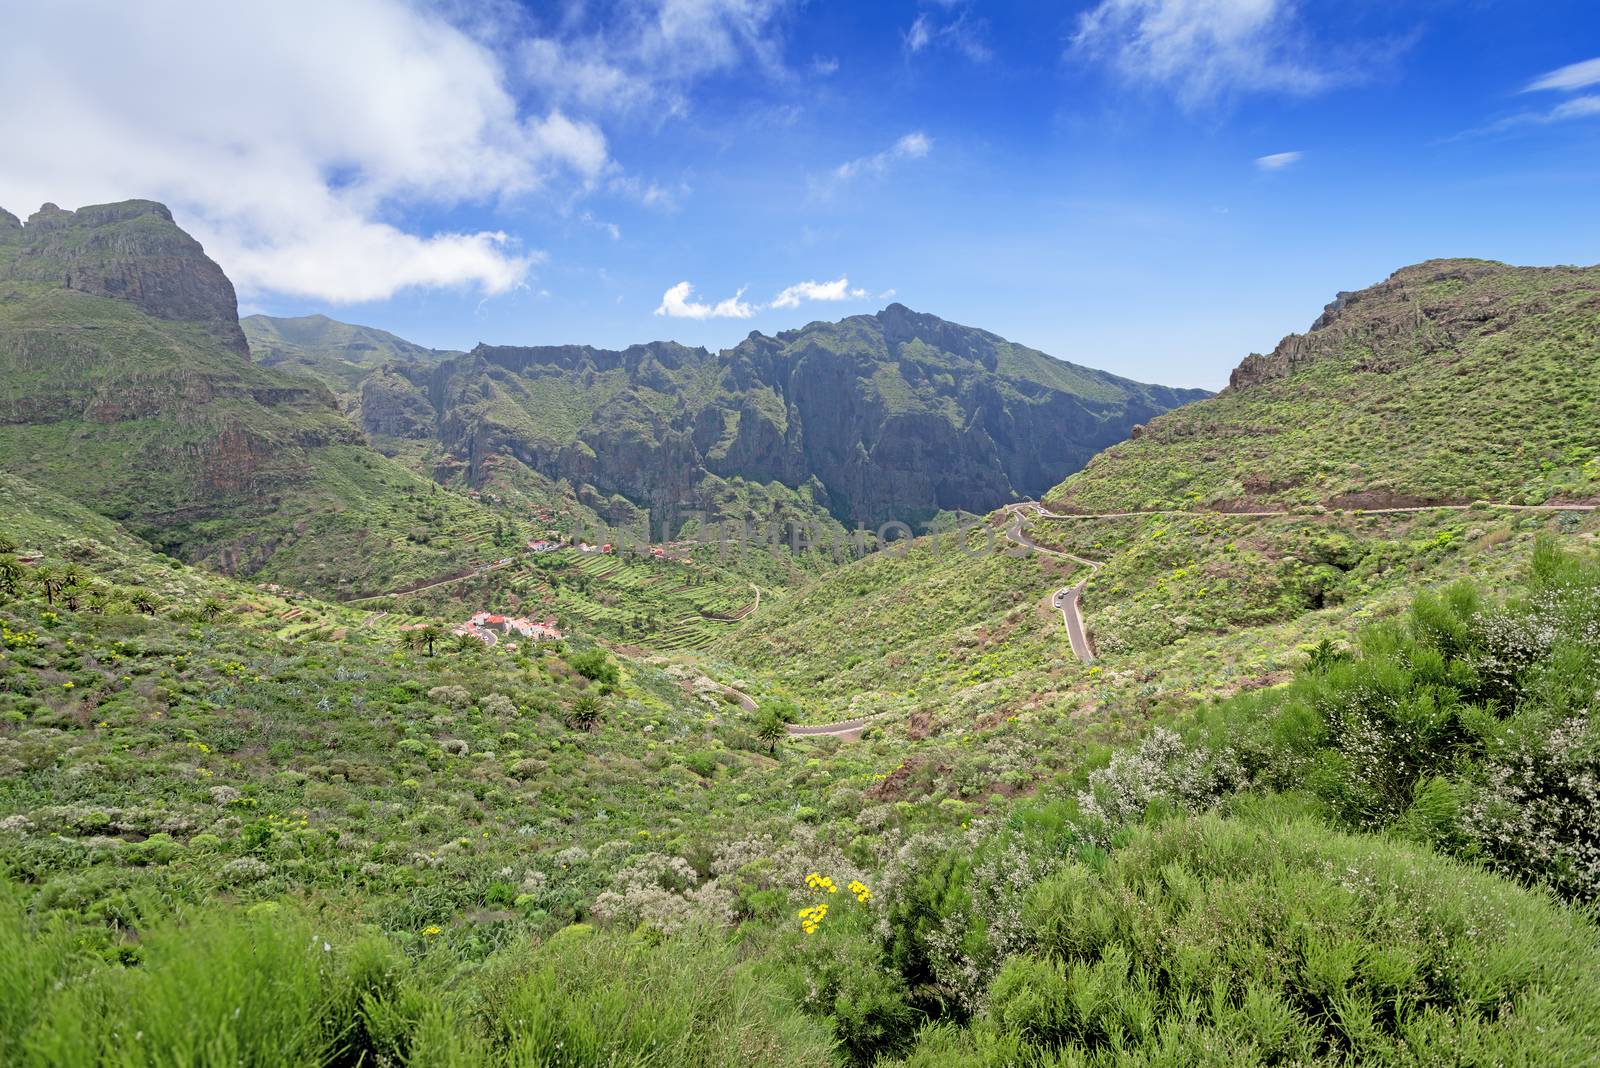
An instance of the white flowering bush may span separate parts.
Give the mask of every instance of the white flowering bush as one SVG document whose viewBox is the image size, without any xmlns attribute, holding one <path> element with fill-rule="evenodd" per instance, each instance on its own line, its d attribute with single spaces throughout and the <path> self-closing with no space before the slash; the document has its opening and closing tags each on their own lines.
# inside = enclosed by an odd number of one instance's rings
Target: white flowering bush
<svg viewBox="0 0 1600 1068">
<path fill-rule="evenodd" d="M 1471 794 L 1460 810 L 1463 829 L 1491 866 L 1505 874 L 1522 879 L 1542 879 L 1563 896 L 1584 901 L 1600 900 L 1600 742 L 1589 719 L 1573 718 L 1559 722 L 1549 731 L 1531 730 L 1520 732 L 1473 777 Z"/>
<path fill-rule="evenodd" d="M 657 853 L 646 853 L 632 859 L 615 877 L 612 888 L 599 895 L 592 908 L 593 915 L 603 922 L 646 926 L 667 935 L 696 923 L 724 925 L 732 922 L 732 894 L 713 880 L 702 884 L 694 868 L 681 858 Z"/>
<path fill-rule="evenodd" d="M 480 703 L 480 709 L 485 716 L 504 719 L 515 717 L 518 713 L 518 709 L 512 699 L 502 694 L 497 693 L 486 696 Z"/>
<path fill-rule="evenodd" d="M 430 701 L 436 704 L 441 705 L 453 712 L 463 712 L 472 705 L 472 697 L 469 691 L 458 685 L 441 685 L 429 689 L 427 696 Z"/>
<path fill-rule="evenodd" d="M 1221 798 L 1245 787 L 1247 775 L 1231 747 L 1211 748 L 1187 745 L 1174 731 L 1158 727 L 1135 749 L 1118 752 L 1108 766 L 1090 774 L 1088 788 L 1077 795 L 1083 832 L 1100 847 L 1107 847 L 1118 832 L 1141 821 L 1153 803 L 1160 801 L 1186 813 L 1204 810 Z"/>
</svg>

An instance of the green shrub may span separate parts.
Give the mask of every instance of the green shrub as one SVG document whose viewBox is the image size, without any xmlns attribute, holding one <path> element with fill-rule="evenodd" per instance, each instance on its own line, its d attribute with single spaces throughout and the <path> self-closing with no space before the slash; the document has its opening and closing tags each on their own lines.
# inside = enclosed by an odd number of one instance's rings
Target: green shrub
<svg viewBox="0 0 1600 1068">
<path fill-rule="evenodd" d="M 1316 821 L 1281 815 L 1263 804 L 1244 818 L 1201 815 L 1142 830 L 1102 868 L 1073 864 L 1036 886 L 1027 911 L 1037 947 L 1009 962 L 994 983 L 984 1029 L 1043 1054 L 1059 1051 L 1090 1063 L 1333 1063 L 1351 1059 L 1363 1063 L 1581 1063 L 1600 1044 L 1600 994 L 1585 977 L 1600 968 L 1600 946 L 1587 919 L 1526 890 L 1420 848 L 1330 832 Z"/>
<path fill-rule="evenodd" d="M 617 665 L 603 649 L 593 648 L 569 654 L 566 660 L 572 669 L 582 676 L 592 681 L 615 686 L 620 678 L 620 671 Z"/>
</svg>

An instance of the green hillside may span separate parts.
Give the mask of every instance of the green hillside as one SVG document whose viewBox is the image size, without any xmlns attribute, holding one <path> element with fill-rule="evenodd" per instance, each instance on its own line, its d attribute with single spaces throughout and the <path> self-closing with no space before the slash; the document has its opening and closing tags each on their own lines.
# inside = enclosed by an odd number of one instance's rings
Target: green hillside
<svg viewBox="0 0 1600 1068">
<path fill-rule="evenodd" d="M 319 314 L 295 317 L 277 317 L 258 314 L 239 320 L 253 358 L 260 364 L 318 379 L 342 399 L 354 400 L 366 378 L 389 363 L 411 361 L 430 365 L 460 354 L 454 351 L 430 349 L 376 328 L 346 323 Z"/>
<path fill-rule="evenodd" d="M 251 362 L 237 322 L 233 290 L 225 276 L 157 203 L 135 201 L 68 212 L 47 207 L 22 226 L 0 226 L 0 452 L 7 470 L 92 507 L 173 554 L 229 572 L 254 574 L 331 593 L 370 593 L 464 566 L 487 555 L 480 542 L 497 518 L 470 501 L 448 493 L 369 448 L 362 433 L 341 416 L 329 391 L 319 383 Z"/>
<path fill-rule="evenodd" d="M 35 540 L 80 522 L 93 549 L 65 544 L 0 571 L 0 974 L 10 992 L 0 1023 L 0 1058 L 14 1064 L 93 1063 L 122 1048 L 129 1030 L 176 1051 L 210 1036 L 261 1062 L 447 1058 L 456 1064 L 647 1063 L 664 1047 L 675 1064 L 994 1064 L 993 1050 L 1024 1063 L 1074 1051 L 1152 1059 L 1204 1044 L 1226 1063 L 1436 1060 L 1466 1046 L 1488 1060 L 1577 1064 L 1596 1041 L 1594 920 L 1576 906 L 1600 893 L 1587 862 L 1593 755 L 1571 721 L 1600 681 L 1594 636 L 1600 560 L 1517 546 L 1506 596 L 1480 587 L 1426 598 L 1311 655 L 1280 647 L 1285 686 L 1186 711 L 1137 698 L 1111 732 L 1110 711 L 1022 709 L 979 725 L 891 717 L 861 742 L 763 740 L 758 719 L 704 686 L 686 664 L 625 659 L 579 644 L 508 648 L 439 642 L 309 601 L 296 606 L 349 625 L 285 630 L 271 596 L 218 578 L 186 576 L 149 612 L 124 599 L 50 603 L 40 578 L 80 559 L 81 585 L 124 581 L 165 563 L 51 493 L 8 481 L 8 524 Z M 874 560 L 860 573 L 904 590 L 911 574 Z"/>
<path fill-rule="evenodd" d="M 524 550 L 524 539 L 637 520 L 656 489 L 699 469 L 678 501 L 763 522 L 818 518 L 843 535 L 825 463 L 795 482 L 692 465 L 784 455 L 806 389 L 849 367 L 886 419 L 939 455 L 965 410 L 941 375 L 1014 392 L 1013 418 L 1063 391 L 1126 417 L 1124 387 L 903 310 L 741 345 L 744 371 L 694 351 L 554 352 L 464 356 L 427 372 L 429 410 L 415 404 L 417 364 L 387 364 L 364 381 L 361 417 L 402 431 L 355 430 L 319 383 L 250 361 L 231 321 L 232 289 L 154 204 L 46 214 L 0 232 L 0 355 L 6 362 L 0 522 L 0 1064 L 178 1063 L 699 1065 L 1586 1064 L 1599 1044 L 1594 707 L 1600 681 L 1600 512 L 1581 507 L 1362 508 L 1408 499 L 1502 498 L 1514 476 L 1526 496 L 1583 496 L 1577 468 L 1507 461 L 1451 472 L 1396 445 L 1395 473 L 1330 419 L 1299 429 L 1313 381 L 1363 381 L 1368 411 L 1423 411 L 1408 391 L 1444 349 L 1391 348 L 1382 299 L 1345 296 L 1305 341 L 1244 365 L 1229 392 L 1157 418 L 1045 497 L 1057 512 L 1016 504 L 958 532 L 958 508 L 927 513 L 943 531 L 857 559 L 679 543 L 648 554 Z M 1262 489 L 1265 516 L 1217 510 L 1240 495 L 1162 497 L 1165 425 L 1205 412 L 1217 440 L 1280 441 L 1285 473 L 1312 454 L 1364 498 Z M 1590 299 L 1537 273 L 1542 293 L 1448 351 L 1468 354 L 1508 333 L 1547 355 L 1567 343 L 1541 319 Z M 562 641 L 450 633 L 478 609 L 557 616 Z M 1545 430 L 1526 417 L 1528 385 L 1503 417 L 1549 447 L 1584 437 L 1583 408 L 1547 405 Z M 731 416 L 726 376 L 793 360 L 784 389 L 751 386 Z M 1317 348 L 1361 332 L 1398 362 L 1381 372 Z M 1589 367 L 1552 359 L 1539 386 L 1582 401 Z M 1077 590 L 1093 657 L 1075 656 L 1057 593 Z M 1500 371 L 1462 356 L 1458 401 Z M 1197 452 L 1198 470 L 1222 487 L 1239 471 Z M 546 378 L 562 404 L 534 403 Z"/>
<path fill-rule="evenodd" d="M 1600 498 L 1600 449 L 1591 428 L 1600 426 L 1600 268 L 1524 268 L 1478 260 L 1437 260 L 1402 269 L 1377 286 L 1338 297 L 1305 335 L 1290 335 L 1269 356 L 1252 355 L 1240 365 L 1224 393 L 1154 419 L 1132 440 L 1113 447 L 1044 498 L 1048 507 L 1059 511 L 1102 512 L 1159 507 L 1231 509 L 1318 505 L 1330 507 L 1493 500 L 1529 504 Z"/>
</svg>

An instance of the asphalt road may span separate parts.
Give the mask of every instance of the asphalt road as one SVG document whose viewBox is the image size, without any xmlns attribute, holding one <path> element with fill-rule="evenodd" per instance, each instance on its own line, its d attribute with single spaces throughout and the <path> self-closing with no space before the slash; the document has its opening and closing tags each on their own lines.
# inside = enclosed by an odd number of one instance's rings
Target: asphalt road
<svg viewBox="0 0 1600 1068">
<path fill-rule="evenodd" d="M 1028 537 L 1022 530 L 1022 512 L 1030 508 L 1039 510 L 1039 506 L 1031 502 L 1007 507 L 1011 518 L 1005 534 L 1008 540 L 1039 553 L 1069 560 L 1089 568 L 1089 573 L 1075 585 L 1058 590 L 1052 597 L 1052 605 L 1061 612 L 1074 654 L 1084 663 L 1093 662 L 1093 648 L 1088 638 L 1081 610 L 1081 595 L 1088 582 L 1102 565 L 1096 561 L 1040 545 Z"/>
</svg>

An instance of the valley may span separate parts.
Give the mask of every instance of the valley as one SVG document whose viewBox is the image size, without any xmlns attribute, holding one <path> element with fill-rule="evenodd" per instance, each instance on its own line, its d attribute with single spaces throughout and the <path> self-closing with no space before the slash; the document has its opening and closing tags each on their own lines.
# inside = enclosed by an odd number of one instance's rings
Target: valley
<svg viewBox="0 0 1600 1068">
<path fill-rule="evenodd" d="M 1333 302 L 1308 332 L 1243 361 L 1222 393 L 1141 385 L 897 305 L 709 351 L 679 345 L 430 347 L 324 317 L 238 319 L 231 283 L 161 205 L 139 201 L 34 215 L 0 231 L 0 990 L 0 1062 L 103 1063 L 135 1032 L 183 1050 L 188 1022 L 248 999 L 251 1025 L 291 1031 L 296 1063 L 822 1063 L 896 1065 L 1428 1062 L 1447 1047 L 1484 1062 L 1575 1063 L 1596 1046 L 1596 849 L 1592 707 L 1600 685 L 1600 463 L 1596 443 L 1595 270 L 1430 260 Z"/>
</svg>

